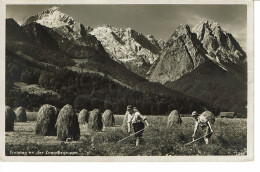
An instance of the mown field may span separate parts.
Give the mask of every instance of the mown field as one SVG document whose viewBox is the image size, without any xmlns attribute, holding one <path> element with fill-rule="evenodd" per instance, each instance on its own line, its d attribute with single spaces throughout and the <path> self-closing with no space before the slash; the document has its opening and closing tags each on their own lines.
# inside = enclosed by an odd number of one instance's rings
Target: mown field
<svg viewBox="0 0 260 172">
<path fill-rule="evenodd" d="M 57 155 L 84 156 L 167 156 L 190 155 L 246 155 L 247 151 L 247 124 L 246 119 L 223 119 L 217 118 L 214 126 L 213 127 L 214 132 L 210 140 L 210 144 L 205 146 L 203 139 L 190 145 L 185 146 L 186 143 L 190 142 L 193 131 L 194 124 L 194 120 L 189 117 L 182 118 L 183 122 L 181 126 L 177 125 L 174 129 L 166 129 L 167 120 L 167 116 L 148 116 L 148 119 L 151 125 L 148 129 L 144 131 L 144 141 L 140 147 L 135 147 L 135 138 L 131 137 L 121 142 L 117 143 L 117 141 L 127 136 L 122 130 L 120 126 L 123 119 L 123 115 L 115 115 L 116 127 L 107 128 L 106 131 L 100 132 L 92 133 L 87 130 L 87 124 L 83 125 L 80 125 L 81 137 L 79 141 L 63 142 L 57 140 L 55 136 L 36 136 L 34 130 L 36 122 L 36 113 L 32 113 L 28 113 L 28 121 L 24 123 L 20 122 L 15 122 L 14 132 L 6 132 L 6 155 L 11 156 L 24 156 L 22 155 L 33 156 L 37 155 L 46 156 Z M 198 132 L 197 137 L 203 136 L 204 132 L 199 129 Z"/>
</svg>

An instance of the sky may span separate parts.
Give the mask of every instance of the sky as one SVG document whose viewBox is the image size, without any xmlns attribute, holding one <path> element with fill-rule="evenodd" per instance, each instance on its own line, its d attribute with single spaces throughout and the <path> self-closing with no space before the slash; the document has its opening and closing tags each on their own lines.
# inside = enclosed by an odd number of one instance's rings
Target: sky
<svg viewBox="0 0 260 172">
<path fill-rule="evenodd" d="M 85 26 L 97 27 L 103 24 L 107 24 L 116 27 L 127 28 L 129 27 L 145 35 L 154 35 L 157 40 L 162 39 L 167 41 L 178 26 L 182 24 L 188 24 L 191 28 L 203 21 L 212 20 L 218 23 L 221 27 L 223 29 L 232 34 L 242 47 L 244 51 L 246 51 L 247 15 L 247 9 L 246 5 L 168 5 L 170 4 L 162 5 L 157 4 L 153 5 L 63 5 L 60 7 L 60 11 L 71 16 L 76 22 L 80 22 Z M 28 18 L 40 12 L 53 6 L 54 5 L 6 5 L 6 18 L 13 18 L 20 24 Z"/>
</svg>

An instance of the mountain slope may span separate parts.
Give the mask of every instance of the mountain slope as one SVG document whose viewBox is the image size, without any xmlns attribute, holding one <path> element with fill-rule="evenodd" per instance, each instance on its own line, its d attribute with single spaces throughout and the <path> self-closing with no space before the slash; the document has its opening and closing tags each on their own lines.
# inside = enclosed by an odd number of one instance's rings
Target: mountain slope
<svg viewBox="0 0 260 172">
<path fill-rule="evenodd" d="M 73 104 L 79 110 L 85 107 L 92 108 L 100 107 L 101 109 L 108 108 L 112 108 L 119 113 L 123 113 L 127 104 L 132 104 L 139 107 L 143 113 L 152 114 L 159 114 L 166 113 L 176 107 L 181 112 L 189 113 L 195 106 L 202 111 L 202 107 L 210 107 L 209 105 L 195 99 L 189 97 L 165 87 L 158 83 L 151 83 L 112 60 L 109 56 L 103 56 L 105 52 L 100 52 L 89 46 L 74 44 L 72 40 L 70 46 L 78 46 L 84 49 L 86 56 L 82 55 L 79 59 L 75 53 L 64 52 L 65 45 L 71 42 L 52 29 L 41 25 L 37 23 L 31 23 L 21 27 L 12 20 L 7 20 L 6 29 L 10 31 L 16 31 L 17 38 L 11 33 L 7 31 L 6 40 L 6 67 L 7 71 L 6 82 L 6 101 L 8 105 L 13 106 L 23 105 L 29 108 L 39 108 L 42 103 L 49 103 L 61 107 L 67 103 Z M 57 92 L 61 97 L 59 98 L 48 95 L 41 95 L 40 97 L 36 95 L 23 93 L 13 89 L 15 82 L 25 82 L 28 84 L 38 84 L 41 88 L 45 88 Z M 86 60 L 87 65 L 82 67 L 87 72 L 67 70 L 69 66 L 75 66 L 73 57 L 79 60 Z M 93 58 L 87 56 L 90 50 L 95 53 Z M 50 43 L 57 46 L 50 49 Z M 94 73 L 88 72 L 93 69 Z M 110 69 L 112 71 L 104 71 Z M 93 67 L 86 67 L 88 65 Z"/>
<path fill-rule="evenodd" d="M 176 29 L 176 30 L 167 42 L 161 55 L 159 60 L 158 60 L 153 68 L 150 73 L 149 79 L 150 81 L 164 83 L 169 81 L 173 81 L 179 78 L 186 73 L 190 72 L 201 64 L 208 60 L 205 54 L 206 52 L 198 40 L 196 39 L 196 35 L 191 32 L 188 25 L 182 25 Z"/>
<path fill-rule="evenodd" d="M 56 6 L 29 18 L 20 26 L 12 20 L 7 23 L 6 50 L 9 60 L 8 69 L 11 71 L 17 71 L 20 73 L 19 77 L 11 75 L 18 80 L 30 73 L 33 83 L 37 82 L 42 86 L 58 92 L 66 101 L 79 103 L 93 101 L 98 98 L 98 102 L 91 102 L 93 108 L 96 105 L 103 106 L 108 99 L 113 105 L 113 102 L 124 102 L 124 106 L 131 104 L 139 105 L 146 109 L 150 109 L 149 113 L 154 113 L 156 108 L 158 113 L 164 113 L 168 110 L 177 109 L 183 112 L 189 113 L 194 110 L 202 111 L 205 107 L 209 109 L 212 106 L 199 100 L 200 99 L 215 104 L 214 110 L 221 108 L 233 109 L 237 110 L 238 106 L 223 106 L 222 102 L 213 100 L 220 100 L 212 95 L 207 86 L 213 81 L 209 80 L 207 73 L 203 73 L 201 66 L 208 69 L 207 70 L 216 81 L 225 83 L 228 80 L 227 84 L 232 84 L 242 89 L 241 94 L 245 89 L 236 85 L 243 83 L 243 78 L 239 72 L 241 56 L 236 56 L 236 49 L 233 54 L 235 60 L 231 60 L 232 57 L 221 56 L 222 59 L 230 59 L 218 61 L 218 53 L 210 52 L 203 41 L 212 42 L 205 38 L 201 39 L 197 34 L 192 32 L 188 25 L 180 26 L 166 43 L 162 41 L 156 41 L 153 36 L 145 36 L 131 29 L 120 29 L 109 26 L 104 26 L 95 30 L 88 26 L 86 27 L 79 23 L 75 22 L 73 18 L 61 12 Z M 200 84 L 205 80 L 207 84 L 200 86 L 204 88 L 201 92 L 200 96 L 195 96 L 198 88 L 190 86 L 191 90 L 187 91 L 186 82 Z M 233 53 L 235 42 L 230 35 L 227 44 Z M 219 96 L 223 96 L 227 100 L 231 97 L 240 97 L 235 95 L 227 96 L 225 91 L 220 89 Z M 20 60 L 29 65 L 19 70 L 19 65 L 15 63 Z M 229 87 L 224 84 L 218 84 L 224 88 L 228 88 L 231 94 L 238 94 L 238 91 L 232 92 L 233 87 Z M 148 70 L 150 82 L 141 76 L 146 76 Z M 35 70 L 38 75 L 38 81 L 33 74 Z M 216 36 L 211 39 L 222 40 L 220 33 L 220 39 Z M 219 51 L 230 53 L 228 51 L 222 51 L 223 48 L 219 48 Z M 113 51 L 118 54 L 118 57 L 113 55 Z M 212 68 L 216 73 L 208 71 Z M 223 80 L 217 80 L 223 75 Z M 165 83 L 169 88 L 159 83 Z M 179 91 L 186 93 L 187 95 L 181 94 Z M 238 104 L 242 107 L 244 102 Z M 193 72 L 199 70 L 198 74 Z M 174 87 L 179 90 L 175 92 Z M 110 54 L 108 50 L 113 50 Z"/>
<path fill-rule="evenodd" d="M 92 35 L 90 35 L 88 30 L 82 27 L 78 30 L 70 30 L 76 22 L 72 22 L 71 17 L 61 17 L 66 15 L 59 12 L 55 9 L 44 11 L 29 19 L 21 26 L 16 23 L 7 21 L 6 30 L 12 31 L 16 31 L 17 35 L 8 32 L 6 36 L 7 40 L 6 45 L 8 64 L 11 73 L 18 71 L 17 76 L 11 76 L 10 78 L 14 77 L 16 82 L 21 80 L 28 72 L 30 77 L 36 70 L 38 75 L 32 77 L 32 84 L 38 84 L 42 87 L 58 92 L 63 97 L 64 101 L 73 102 L 75 101 L 79 103 L 81 98 L 83 102 L 89 100 L 90 97 L 99 101 L 99 106 L 103 106 L 107 98 L 111 103 L 116 102 L 120 105 L 120 101 L 125 103 L 121 107 L 125 107 L 128 103 L 135 104 L 140 107 L 142 103 L 143 108 L 150 109 L 147 113 L 164 113 L 172 108 L 177 108 L 184 112 L 189 112 L 191 107 L 196 106 L 200 108 L 211 106 L 196 99 L 191 98 L 157 83 L 152 83 L 132 72 L 122 65 L 112 60 L 106 52 L 101 43 Z M 154 42 L 153 37 L 149 36 L 150 41 Z M 18 62 L 23 63 L 20 69 Z M 84 77 L 87 77 L 88 81 L 84 81 Z M 63 30 L 66 27 L 69 31 Z M 45 15 L 48 19 L 43 19 Z M 56 13 L 59 14 L 57 19 Z M 54 23 L 59 20 L 58 24 Z M 93 85 L 91 83 L 94 78 Z M 101 97 L 102 93 L 105 97 Z"/>
<path fill-rule="evenodd" d="M 128 70 L 123 66 L 112 60 L 106 52 L 101 44 L 95 37 L 91 35 L 86 32 L 84 26 L 77 28 L 78 24 L 72 18 L 61 12 L 55 7 L 44 11 L 30 18 L 25 21 L 22 27 L 23 30 L 32 41 L 38 40 L 41 44 L 46 46 L 53 47 L 51 44 L 55 44 L 59 47 L 56 50 L 60 52 L 64 52 L 68 56 L 70 57 L 70 60 L 82 59 L 86 59 L 85 63 L 84 63 L 79 67 L 73 67 L 77 69 L 76 71 L 80 71 L 81 68 L 84 68 L 93 71 L 104 73 L 120 81 L 132 86 L 137 82 L 147 82 L 146 80 L 139 76 Z M 49 38 L 49 40 L 44 42 L 48 36 L 53 40 L 51 42 Z"/>
<path fill-rule="evenodd" d="M 213 62 L 207 61 L 191 72 L 184 75 L 176 81 L 164 84 L 169 87 L 179 91 L 185 94 L 199 99 L 207 102 L 218 107 L 222 107 L 226 111 L 234 111 L 244 115 L 246 114 L 247 96 L 247 86 L 246 82 L 242 82 L 236 79 L 233 75 L 221 68 Z"/>
<path fill-rule="evenodd" d="M 93 35 L 101 42 L 105 49 L 108 54 L 116 61 L 125 64 L 126 67 L 136 73 L 142 76 L 146 76 L 146 73 L 150 67 L 158 57 L 160 52 L 161 48 L 157 40 L 151 35 L 145 36 L 142 34 L 137 32 L 130 28 L 124 29 L 120 28 L 116 28 L 108 25 L 104 25 L 99 27 L 95 28 L 91 31 L 89 33 Z"/>
<path fill-rule="evenodd" d="M 33 23 L 37 23 L 51 29 L 74 44 L 82 46 L 88 46 L 95 47 L 97 51 L 103 51 L 102 49 L 98 49 L 99 45 L 94 41 L 89 41 L 91 35 L 94 35 L 93 39 L 97 38 L 102 44 L 106 51 L 112 59 L 118 62 L 125 64 L 126 67 L 139 75 L 146 76 L 146 73 L 150 66 L 157 58 L 160 50 L 161 50 L 160 46 L 153 36 L 145 36 L 129 28 L 126 29 L 116 28 L 106 25 L 93 29 L 90 27 L 85 28 L 81 23 L 75 22 L 73 18 L 61 12 L 58 7 L 54 6 L 54 7 L 41 12 L 27 19 L 22 25 L 25 26 Z M 64 50 L 68 50 L 67 46 Z M 80 49 L 81 52 L 85 50 Z M 70 52 L 72 50 L 69 48 Z"/>
<path fill-rule="evenodd" d="M 73 20 L 73 18 L 59 11 L 58 7 L 53 7 L 49 9 L 39 13 L 36 15 L 31 17 L 25 21 L 22 27 L 25 33 L 29 36 L 31 40 L 44 40 L 39 37 L 44 37 L 45 38 L 50 37 L 55 41 L 50 41 L 58 45 L 58 51 L 63 52 L 68 56 L 75 62 L 80 62 L 80 58 L 85 61 L 72 66 L 68 66 L 68 68 L 78 72 L 91 72 L 100 73 L 114 79 L 127 85 L 133 88 L 142 90 L 144 89 L 138 87 L 139 83 L 143 83 L 150 82 L 127 69 L 124 65 L 120 64 L 113 60 L 112 60 L 103 47 L 101 43 L 97 40 L 95 36 L 89 34 L 93 30 L 89 27 L 85 28 L 82 24 L 82 27 L 76 27 L 81 25 Z M 143 35 L 131 30 L 125 30 L 121 32 L 114 30 L 114 35 L 118 34 L 118 37 L 127 43 L 133 41 L 138 42 L 147 48 L 153 49 L 153 53 L 158 53 L 160 49 L 153 37 L 149 35 L 147 39 Z M 161 86 L 161 92 L 168 92 L 169 90 L 163 86 Z M 41 44 L 49 44 L 49 43 L 41 41 Z M 41 31 L 45 29 L 45 32 Z M 48 36 L 45 34 L 46 32 Z"/>
<path fill-rule="evenodd" d="M 173 89 L 181 92 L 192 97 L 196 98 L 222 108 L 228 111 L 233 111 L 246 113 L 247 93 L 247 80 L 246 65 L 245 61 L 246 57 L 245 53 L 231 34 L 223 30 L 216 22 L 210 21 L 206 21 L 190 29 L 188 25 L 183 25 L 178 27 L 166 44 L 159 58 L 150 69 L 149 74 L 149 81 L 159 82 Z"/>
</svg>

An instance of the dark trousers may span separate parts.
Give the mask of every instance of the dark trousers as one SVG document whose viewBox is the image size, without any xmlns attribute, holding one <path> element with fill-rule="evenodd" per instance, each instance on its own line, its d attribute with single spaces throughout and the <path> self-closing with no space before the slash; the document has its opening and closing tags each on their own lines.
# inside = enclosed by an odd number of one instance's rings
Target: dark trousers
<svg viewBox="0 0 260 172">
<path fill-rule="evenodd" d="M 208 135 L 205 138 L 210 138 L 212 136 L 212 133 L 210 133 L 211 131 L 209 126 L 203 126 L 203 127 L 201 127 L 203 131 L 205 131 L 205 135 Z M 209 133 L 210 133 L 210 134 Z"/>
<path fill-rule="evenodd" d="M 138 137 L 142 137 L 143 133 L 144 129 L 143 131 L 144 128 L 144 123 L 142 122 L 137 122 L 139 123 L 135 123 L 131 124 L 133 125 L 134 132 L 137 134 L 135 134 L 136 139 Z M 137 133 L 135 132 L 138 132 L 139 133 Z M 139 130 L 143 130 L 141 131 Z M 137 131 L 139 131 L 141 132 L 139 132 Z"/>
</svg>

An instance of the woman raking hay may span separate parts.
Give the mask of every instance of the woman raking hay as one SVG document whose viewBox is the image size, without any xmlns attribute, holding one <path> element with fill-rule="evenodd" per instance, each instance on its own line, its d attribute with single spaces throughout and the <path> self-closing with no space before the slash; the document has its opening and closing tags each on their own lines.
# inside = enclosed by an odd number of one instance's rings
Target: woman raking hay
<svg viewBox="0 0 260 172">
<path fill-rule="evenodd" d="M 132 105 L 128 105 L 127 108 L 128 113 L 129 111 L 128 117 L 128 121 L 127 119 L 128 125 L 128 133 L 132 132 L 131 131 L 131 123 L 135 134 L 136 140 L 136 146 L 139 146 L 140 142 L 140 141 L 142 138 L 143 133 L 145 125 L 144 122 L 145 122 L 148 128 L 149 124 L 146 118 L 147 117 L 142 116 L 136 107 L 133 108 Z"/>
</svg>

